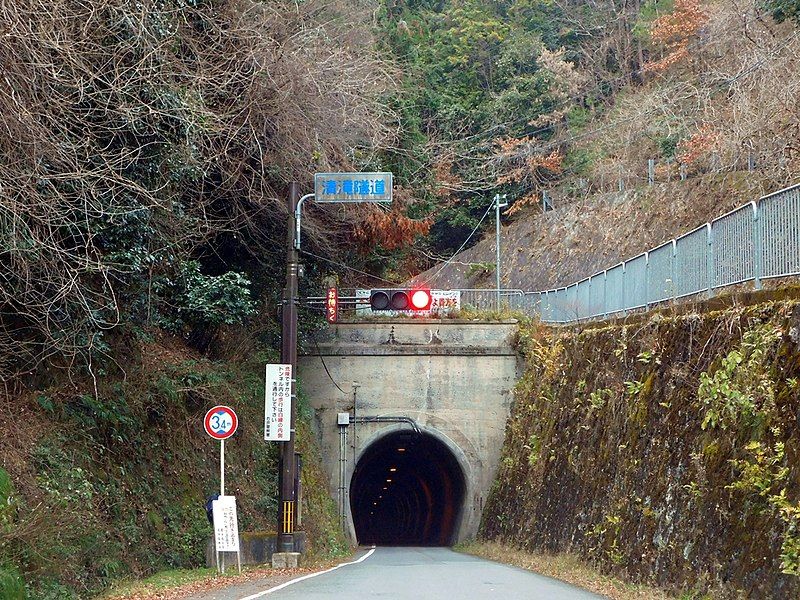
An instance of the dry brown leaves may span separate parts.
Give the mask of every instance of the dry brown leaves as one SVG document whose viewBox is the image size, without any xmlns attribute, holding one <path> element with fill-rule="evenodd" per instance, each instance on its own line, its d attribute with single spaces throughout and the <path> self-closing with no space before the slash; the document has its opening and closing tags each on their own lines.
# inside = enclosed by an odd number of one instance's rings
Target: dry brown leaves
<svg viewBox="0 0 800 600">
<path fill-rule="evenodd" d="M 417 220 L 409 218 L 397 209 L 387 212 L 377 209 L 370 211 L 363 223 L 355 231 L 355 237 L 361 247 L 366 251 L 374 247 L 376 243 L 388 250 L 393 250 L 408 245 L 419 236 L 427 234 L 432 224 L 432 219 Z"/>
<path fill-rule="evenodd" d="M 684 164 L 691 165 L 706 155 L 713 150 L 719 141 L 720 135 L 710 124 L 702 124 L 692 136 L 680 142 L 676 149 L 676 157 L 679 162 Z"/>
<path fill-rule="evenodd" d="M 700 7 L 700 0 L 676 0 L 674 9 L 671 13 L 661 16 L 653 22 L 650 32 L 652 40 L 663 48 L 666 54 L 662 59 L 646 64 L 645 69 L 654 72 L 663 72 L 673 65 L 683 61 L 689 56 L 689 42 L 706 24 L 709 20 L 709 14 Z"/>
<path fill-rule="evenodd" d="M 167 589 L 156 589 L 151 586 L 145 585 L 133 591 L 109 595 L 103 600 L 181 600 L 188 597 L 229 587 L 256 582 L 266 590 L 298 577 L 323 570 L 333 565 L 328 563 L 293 569 L 281 569 L 261 568 L 247 569 L 242 573 L 222 576 L 215 574 L 208 577 Z"/>
<path fill-rule="evenodd" d="M 671 597 L 663 591 L 641 585 L 633 585 L 602 574 L 591 567 L 574 555 L 566 554 L 554 555 L 528 552 L 497 542 L 490 541 L 473 543 L 464 551 L 481 557 L 516 566 L 567 582 L 615 600 L 667 600 Z"/>
</svg>

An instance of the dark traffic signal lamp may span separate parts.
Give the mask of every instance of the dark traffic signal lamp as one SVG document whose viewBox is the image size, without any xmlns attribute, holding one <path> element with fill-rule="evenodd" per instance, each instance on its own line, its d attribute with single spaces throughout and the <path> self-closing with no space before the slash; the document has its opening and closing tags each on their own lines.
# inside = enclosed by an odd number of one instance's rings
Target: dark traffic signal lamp
<svg viewBox="0 0 800 600">
<path fill-rule="evenodd" d="M 388 289 L 384 290 L 371 290 L 370 297 L 370 306 L 373 311 L 425 311 L 430 309 L 432 302 L 432 296 L 429 289 Z"/>
</svg>

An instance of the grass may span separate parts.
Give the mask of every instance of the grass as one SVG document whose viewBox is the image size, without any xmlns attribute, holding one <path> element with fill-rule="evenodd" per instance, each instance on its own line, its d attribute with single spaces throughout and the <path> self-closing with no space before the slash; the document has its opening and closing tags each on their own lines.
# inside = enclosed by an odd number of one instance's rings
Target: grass
<svg viewBox="0 0 800 600">
<path fill-rule="evenodd" d="M 494 542 L 475 541 L 457 546 L 455 550 L 461 552 L 512 565 L 569 583 L 615 600 L 686 600 L 702 600 L 703 597 L 688 593 L 679 597 L 673 596 L 662 590 L 642 585 L 628 583 L 601 573 L 572 554 L 559 554 L 553 555 L 532 553 Z"/>
<path fill-rule="evenodd" d="M 138 596 L 175 588 L 194 583 L 203 582 L 219 577 L 233 577 L 236 571 L 231 569 L 224 575 L 218 575 L 215 568 L 197 568 L 195 569 L 174 569 L 159 572 L 145 579 L 137 581 L 123 581 L 115 584 L 99 598 L 106 600 L 111 600 Z"/>
<path fill-rule="evenodd" d="M 176 569 L 161 571 L 143 580 L 118 582 L 100 596 L 98 600 L 176 600 L 198 592 L 206 592 L 230 585 L 235 585 L 257 580 L 272 580 L 272 586 L 296 576 L 329 568 L 347 559 L 353 552 L 337 558 L 305 557 L 298 569 L 272 569 L 268 564 L 244 567 L 240 575 L 234 567 L 221 574 L 217 573 L 216 568 Z"/>
</svg>

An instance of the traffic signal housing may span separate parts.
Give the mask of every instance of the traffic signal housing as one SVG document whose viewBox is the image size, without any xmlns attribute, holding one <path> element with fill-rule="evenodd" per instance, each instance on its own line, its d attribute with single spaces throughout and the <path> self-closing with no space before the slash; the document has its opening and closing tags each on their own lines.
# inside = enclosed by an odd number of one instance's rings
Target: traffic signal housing
<svg viewBox="0 0 800 600">
<path fill-rule="evenodd" d="M 414 288 L 412 289 L 393 289 L 371 290 L 369 300 L 372 311 L 429 311 L 433 300 L 430 289 Z"/>
</svg>

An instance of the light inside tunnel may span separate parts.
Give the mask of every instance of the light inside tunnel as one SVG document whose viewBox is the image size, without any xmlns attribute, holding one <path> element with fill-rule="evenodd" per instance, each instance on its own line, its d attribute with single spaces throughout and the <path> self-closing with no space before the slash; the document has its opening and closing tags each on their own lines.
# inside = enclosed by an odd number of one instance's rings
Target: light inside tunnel
<svg viewBox="0 0 800 600">
<path fill-rule="evenodd" d="M 454 455 L 444 444 L 432 435 L 404 430 L 384 436 L 368 447 L 357 464 L 350 486 L 351 508 L 358 541 L 363 544 L 394 545 L 449 546 L 455 543 L 465 494 L 465 480 L 463 472 Z"/>
</svg>

